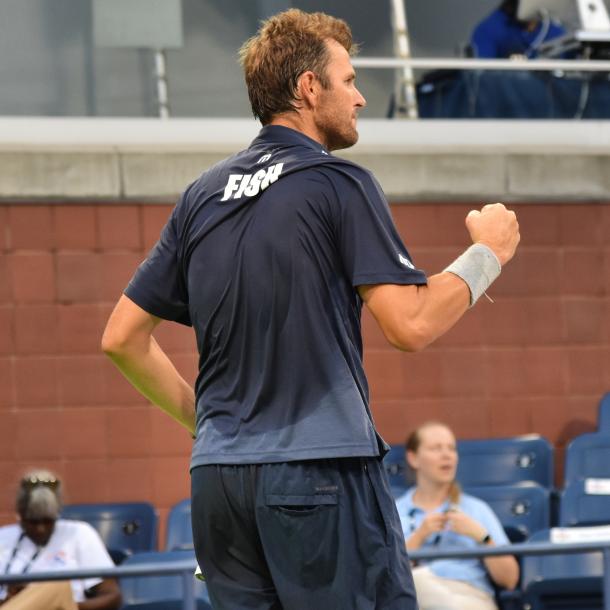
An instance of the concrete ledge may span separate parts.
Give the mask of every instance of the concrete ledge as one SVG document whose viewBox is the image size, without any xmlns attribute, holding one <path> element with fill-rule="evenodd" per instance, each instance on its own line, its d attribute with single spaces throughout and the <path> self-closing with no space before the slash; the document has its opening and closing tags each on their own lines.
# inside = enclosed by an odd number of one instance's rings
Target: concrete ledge
<svg viewBox="0 0 610 610">
<path fill-rule="evenodd" d="M 116 155 L 105 153 L 84 154 L 80 153 L 26 152 L 0 152 L 0 197 L 31 198 L 47 199 L 52 198 L 116 198 L 120 192 L 119 161 Z"/>
<path fill-rule="evenodd" d="M 556 199 L 567 194 L 571 197 L 579 197 L 583 199 L 609 199 L 610 189 L 610 150 L 608 156 L 556 155 L 545 154 L 536 156 L 526 155 L 509 157 L 507 169 L 508 181 L 508 192 L 515 197 L 525 196 L 546 199 Z"/>
<path fill-rule="evenodd" d="M 374 171 L 390 200 L 398 201 L 444 200 L 569 201 L 595 200 L 610 201 L 610 122 L 492 121 L 417 121 L 360 120 L 360 142 L 351 149 L 338 153 Z M 247 145 L 260 129 L 256 121 L 240 119 L 202 120 L 0 118 L 0 201 L 101 199 L 109 201 L 174 201 L 186 185 L 212 164 Z"/>
<path fill-rule="evenodd" d="M 200 176 L 203 171 L 226 156 L 222 154 L 176 153 L 143 154 L 133 153 L 120 155 L 120 160 L 123 178 L 123 190 L 120 197 L 130 200 L 137 199 L 152 200 L 156 199 L 173 200 L 184 190 L 187 185 Z"/>
<path fill-rule="evenodd" d="M 505 159 L 503 155 L 476 155 L 472 154 L 460 155 L 440 153 L 438 154 L 406 154 L 350 155 L 350 158 L 371 170 L 380 182 L 387 197 L 392 200 L 418 199 L 484 199 L 498 196 L 505 191 L 505 177 L 504 173 Z"/>
</svg>

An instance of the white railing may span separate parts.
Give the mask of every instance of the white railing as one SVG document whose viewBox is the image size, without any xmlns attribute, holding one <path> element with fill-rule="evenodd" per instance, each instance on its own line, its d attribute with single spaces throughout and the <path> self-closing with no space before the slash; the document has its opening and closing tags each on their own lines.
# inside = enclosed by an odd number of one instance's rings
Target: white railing
<svg viewBox="0 0 610 610">
<path fill-rule="evenodd" d="M 352 59 L 352 64 L 358 68 L 376 68 L 380 69 L 397 68 L 427 69 L 472 70 L 506 70 L 537 71 L 572 71 L 595 72 L 610 72 L 610 61 L 604 60 L 594 60 L 516 59 L 441 58 L 417 58 L 405 59 L 386 57 L 357 57 Z"/>
</svg>

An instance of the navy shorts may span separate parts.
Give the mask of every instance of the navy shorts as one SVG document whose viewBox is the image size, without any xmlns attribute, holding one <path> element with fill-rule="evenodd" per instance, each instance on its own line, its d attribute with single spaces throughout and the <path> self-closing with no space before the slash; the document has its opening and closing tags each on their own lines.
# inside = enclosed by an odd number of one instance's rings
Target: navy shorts
<svg viewBox="0 0 610 610">
<path fill-rule="evenodd" d="M 196 467 L 192 472 L 192 523 L 197 559 L 205 577 L 214 610 L 417 610 L 417 604 L 404 539 L 396 509 L 381 462 L 378 458 L 341 458 L 308 461 L 253 465 L 212 465 Z"/>
</svg>

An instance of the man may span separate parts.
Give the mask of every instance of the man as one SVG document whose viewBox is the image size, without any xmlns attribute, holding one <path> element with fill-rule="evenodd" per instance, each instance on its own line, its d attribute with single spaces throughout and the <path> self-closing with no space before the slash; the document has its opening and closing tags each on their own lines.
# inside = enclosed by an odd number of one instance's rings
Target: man
<svg viewBox="0 0 610 610">
<path fill-rule="evenodd" d="M 565 30 L 547 16 L 544 20 L 538 18 L 524 21 L 518 19 L 518 0 L 504 0 L 494 11 L 479 23 L 472 34 L 471 45 L 475 57 L 494 59 L 517 57 L 523 57 L 532 58 L 537 56 L 540 45 L 547 41 L 565 34 Z"/>
<path fill-rule="evenodd" d="M 60 570 L 92 568 L 108 568 L 114 565 L 99 535 L 87 522 L 60 519 L 62 490 L 61 481 L 52 473 L 46 470 L 34 470 L 27 473 L 21 481 L 17 492 L 16 505 L 19 523 L 0 528 L 0 574 L 20 574 Z M 11 584 L 0 587 L 0 604 L 4 610 L 115 610 L 121 606 L 121 596 L 118 584 L 114 579 L 89 578 L 84 580 L 39 582 L 30 584 Z"/>
<path fill-rule="evenodd" d="M 382 191 L 369 172 L 329 153 L 357 142 L 356 118 L 366 102 L 358 90 L 349 57 L 354 48 L 347 23 L 320 13 L 308 14 L 292 8 L 265 21 L 258 34 L 242 46 L 241 57 L 253 112 L 265 126 L 249 148 L 209 169 L 185 191 L 147 260 L 139 268 L 111 316 L 102 342 L 104 350 L 138 389 L 196 435 L 191 463 L 193 528 L 196 551 L 215 610 L 243 608 L 298 610 L 308 608 L 410 610 L 417 607 L 400 525 L 380 460 L 387 446 L 374 430 L 362 360 L 360 309 L 364 300 L 393 344 L 402 349 L 419 350 L 453 325 L 512 256 L 519 238 L 515 215 L 498 204 L 470 214 L 467 222 L 476 245 L 446 272 L 429 278 L 415 268 L 393 224 Z M 161 318 L 194 325 L 200 356 L 200 370 L 194 394 L 151 336 Z"/>
</svg>

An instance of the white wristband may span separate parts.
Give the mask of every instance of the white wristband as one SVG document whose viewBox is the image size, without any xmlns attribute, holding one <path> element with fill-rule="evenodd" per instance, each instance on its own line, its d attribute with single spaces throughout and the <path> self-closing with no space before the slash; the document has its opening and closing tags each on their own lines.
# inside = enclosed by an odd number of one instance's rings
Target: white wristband
<svg viewBox="0 0 610 610">
<path fill-rule="evenodd" d="M 461 255 L 447 267 L 444 271 L 452 273 L 463 279 L 468 286 L 471 294 L 470 305 L 472 307 L 480 297 L 500 274 L 501 270 L 501 265 L 495 253 L 487 246 L 483 244 L 477 243 L 471 246 Z"/>
</svg>

